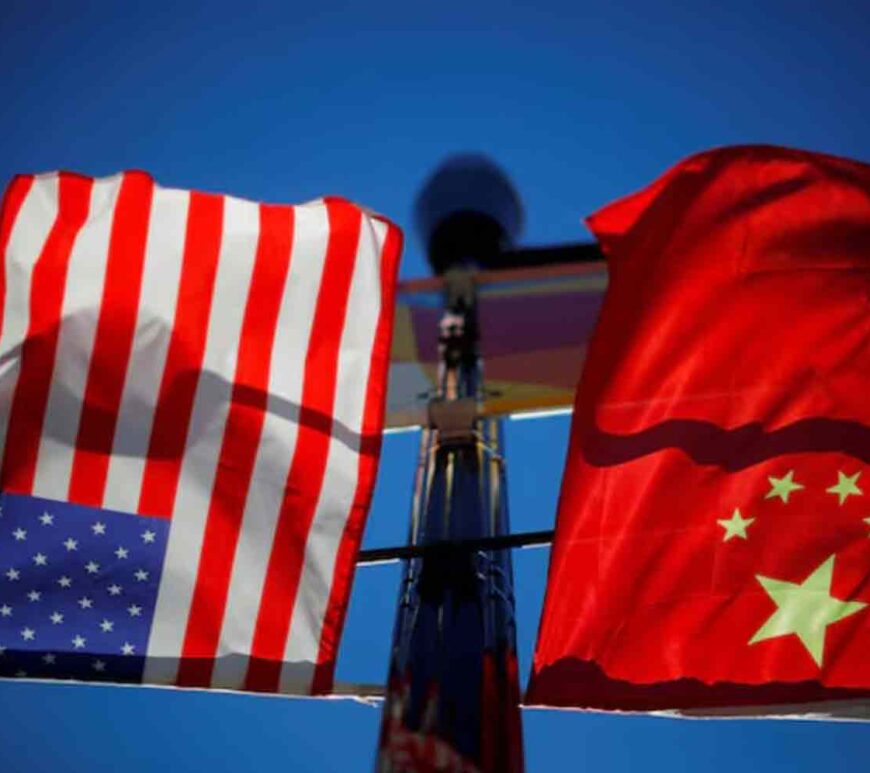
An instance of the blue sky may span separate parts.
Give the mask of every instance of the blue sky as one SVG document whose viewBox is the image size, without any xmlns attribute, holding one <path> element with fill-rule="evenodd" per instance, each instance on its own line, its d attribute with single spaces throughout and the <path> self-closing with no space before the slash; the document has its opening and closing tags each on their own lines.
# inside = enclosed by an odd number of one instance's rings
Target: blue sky
<svg viewBox="0 0 870 773">
<path fill-rule="evenodd" d="M 295 202 L 330 192 L 352 197 L 410 228 L 413 197 L 426 174 L 448 153 L 471 150 L 486 152 L 511 175 L 527 206 L 526 244 L 584 239 L 581 216 L 649 181 L 684 155 L 724 143 L 771 142 L 870 160 L 870 10 L 856 2 L 594 3 L 411 3 L 107 3 L 4 0 L 0 5 L 0 182 L 17 172 L 68 168 L 99 176 L 125 168 L 145 168 L 165 185 L 223 191 L 261 200 Z M 149 690 L 18 684 L 0 683 L 0 769 L 12 771 L 292 770 L 347 771 L 371 769 L 379 719 L 378 710 L 350 703 Z M 855 767 L 865 757 L 870 730 L 859 725 L 757 721 L 685 721 L 535 711 L 523 715 L 529 771 L 593 768 L 609 770 L 809 771 Z M 552 523 L 568 429 L 565 418 L 510 423 L 507 434 L 512 517 L 515 530 L 548 528 Z M 399 571 L 395 565 L 359 571 L 339 665 L 339 679 L 377 683 L 385 675 Z M 388 437 L 365 544 L 372 546 L 404 541 L 417 437 Z M 527 673 L 543 589 L 547 550 L 527 550 L 515 553 L 522 666 Z M 409 233 L 401 275 L 409 279 L 426 271 L 419 242 Z"/>
</svg>

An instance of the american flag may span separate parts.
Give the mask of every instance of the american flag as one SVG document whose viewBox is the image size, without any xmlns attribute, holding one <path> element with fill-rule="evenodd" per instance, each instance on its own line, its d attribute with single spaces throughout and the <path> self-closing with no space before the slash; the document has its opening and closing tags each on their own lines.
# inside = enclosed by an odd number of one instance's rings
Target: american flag
<svg viewBox="0 0 870 773">
<path fill-rule="evenodd" d="M 0 676 L 54 677 L 294 693 L 329 693 L 354 565 L 377 468 L 401 234 L 391 223 L 337 197 L 295 206 L 260 204 L 228 196 L 162 188 L 143 172 L 128 172 L 100 180 L 63 172 L 14 178 L 5 195 L 0 228 Z"/>
</svg>

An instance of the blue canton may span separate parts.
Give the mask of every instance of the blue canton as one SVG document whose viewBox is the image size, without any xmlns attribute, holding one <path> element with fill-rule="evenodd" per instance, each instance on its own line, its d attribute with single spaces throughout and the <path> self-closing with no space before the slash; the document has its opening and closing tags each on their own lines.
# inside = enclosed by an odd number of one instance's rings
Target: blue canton
<svg viewBox="0 0 870 773">
<path fill-rule="evenodd" d="M 0 677 L 21 677 L 141 683 L 149 634 L 152 623 L 169 528 L 168 520 L 134 515 L 0 492 Z"/>
</svg>

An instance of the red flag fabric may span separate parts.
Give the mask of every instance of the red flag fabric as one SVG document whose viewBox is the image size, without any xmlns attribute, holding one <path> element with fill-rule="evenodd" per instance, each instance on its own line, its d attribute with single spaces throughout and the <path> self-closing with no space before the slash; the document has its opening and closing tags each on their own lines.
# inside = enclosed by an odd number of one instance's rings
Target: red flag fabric
<svg viewBox="0 0 870 773">
<path fill-rule="evenodd" d="M 870 696 L 870 172 L 866 164 L 800 151 L 753 145 L 715 150 L 684 160 L 647 189 L 598 211 L 588 221 L 608 257 L 610 284 L 577 395 L 545 603 L 526 704 L 625 710 L 700 710 L 769 713 L 850 713 Z"/>
</svg>

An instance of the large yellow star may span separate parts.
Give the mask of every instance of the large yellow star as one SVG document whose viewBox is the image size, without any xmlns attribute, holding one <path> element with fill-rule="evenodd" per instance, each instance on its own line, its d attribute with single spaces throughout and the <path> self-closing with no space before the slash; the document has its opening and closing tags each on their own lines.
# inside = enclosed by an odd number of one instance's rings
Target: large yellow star
<svg viewBox="0 0 870 773">
<path fill-rule="evenodd" d="M 765 499 L 770 499 L 776 497 L 781 498 L 782 502 L 787 504 L 790 494 L 794 491 L 804 489 L 803 485 L 798 483 L 793 480 L 794 470 L 789 470 L 787 474 L 781 478 L 777 478 L 772 476 L 768 477 L 771 487 L 770 491 L 766 494 Z"/>
<path fill-rule="evenodd" d="M 818 666 L 822 667 L 825 636 L 828 626 L 862 610 L 868 605 L 864 602 L 846 601 L 835 598 L 830 595 L 835 555 L 831 555 L 800 584 L 757 575 L 756 578 L 778 608 L 756 632 L 749 641 L 749 645 L 769 639 L 792 634 L 797 636 Z"/>
<path fill-rule="evenodd" d="M 851 476 L 845 475 L 842 471 L 838 471 L 838 483 L 826 489 L 826 492 L 838 495 L 839 504 L 843 505 L 847 498 L 851 495 L 863 495 L 863 491 L 857 486 L 857 480 L 861 473 L 860 471 Z"/>
<path fill-rule="evenodd" d="M 717 520 L 717 523 L 725 529 L 725 533 L 722 542 L 726 542 L 736 536 L 746 540 L 748 539 L 746 529 L 754 522 L 755 518 L 744 519 L 741 514 L 739 509 L 734 509 L 731 519 L 723 519 Z"/>
</svg>

